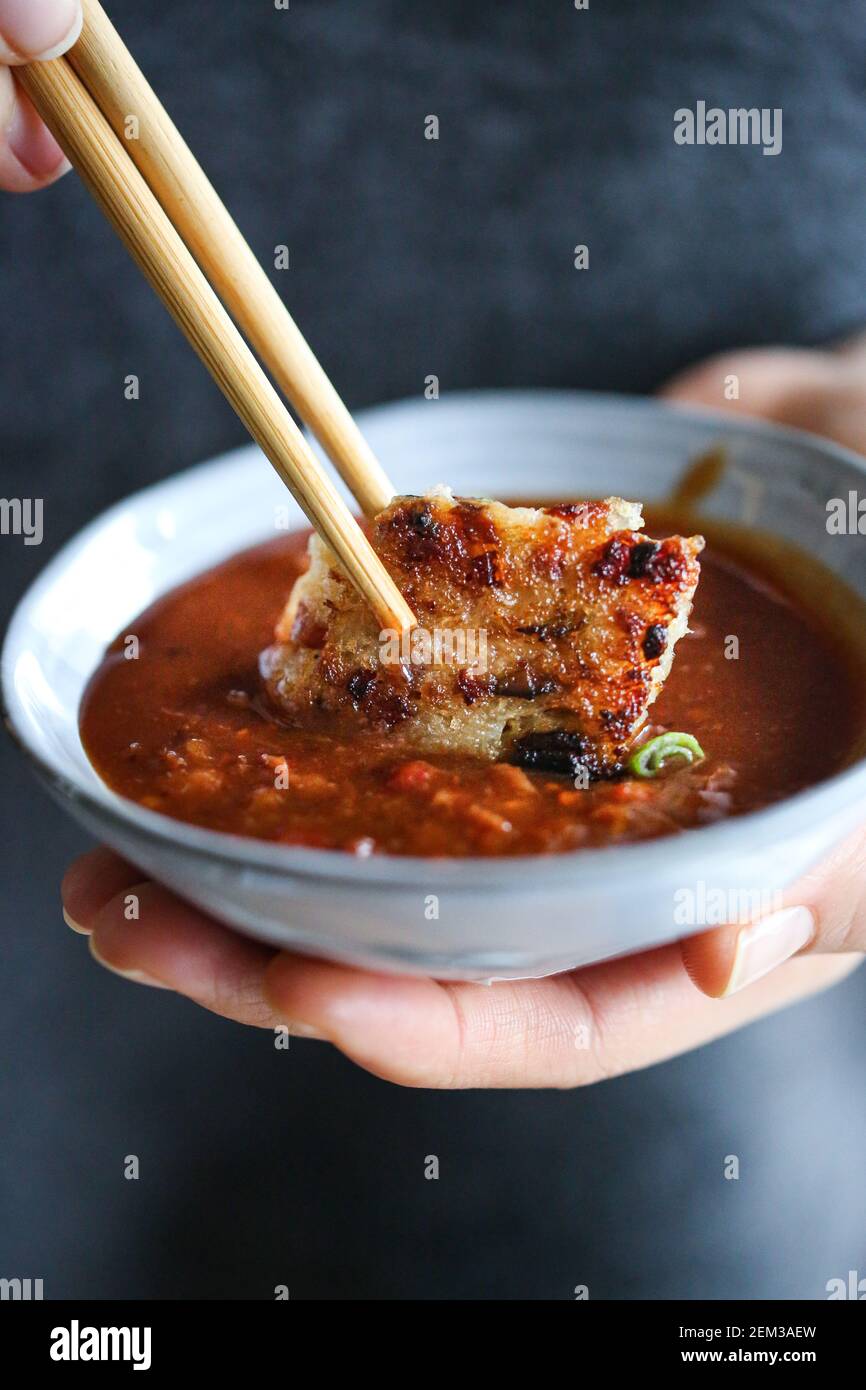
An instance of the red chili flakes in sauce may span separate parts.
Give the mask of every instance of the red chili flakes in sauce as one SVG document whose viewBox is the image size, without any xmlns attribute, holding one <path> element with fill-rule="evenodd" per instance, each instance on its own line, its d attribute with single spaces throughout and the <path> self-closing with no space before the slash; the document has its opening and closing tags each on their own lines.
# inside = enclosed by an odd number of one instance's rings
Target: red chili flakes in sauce
<svg viewBox="0 0 866 1390">
<path fill-rule="evenodd" d="M 263 702 L 257 667 L 296 574 L 303 568 L 306 536 L 299 533 L 250 550 L 170 593 L 134 622 L 141 653 L 137 661 L 124 660 L 122 637 L 113 644 L 88 687 L 81 710 L 81 737 L 99 774 L 119 793 L 165 815 L 211 828 L 289 844 L 339 849 L 361 856 L 377 853 L 447 857 L 552 853 L 670 835 L 777 801 L 843 767 L 863 726 L 863 705 L 847 656 L 817 621 L 765 579 L 754 582 L 742 565 L 711 543 L 704 555 L 692 626 L 697 632 L 679 642 L 671 676 L 650 714 L 652 732 L 678 728 L 695 734 L 708 754 L 705 762 L 644 783 L 628 777 L 577 786 L 571 777 L 450 755 L 394 756 L 387 728 L 403 714 L 392 687 L 358 679 L 357 702 L 376 706 L 382 726 L 353 737 L 336 735 L 312 708 L 302 727 L 286 727 Z M 663 545 L 611 543 L 597 561 L 599 578 L 623 586 L 632 578 L 667 581 L 673 559 Z M 504 578 L 483 518 L 468 507 L 454 536 L 450 563 L 492 585 Z M 422 560 L 434 523 L 421 504 L 408 523 L 411 543 Z M 737 632 L 741 659 L 725 660 L 725 636 Z M 635 640 L 658 648 L 664 633 L 634 632 Z M 305 643 L 314 648 L 320 636 L 299 616 Z M 834 717 L 821 720 L 821 738 L 813 738 L 816 719 L 830 709 Z M 470 705 L 475 691 L 468 677 L 464 696 Z M 551 513 L 574 516 L 570 503 Z M 556 561 L 548 555 L 543 566 L 552 574 Z"/>
</svg>

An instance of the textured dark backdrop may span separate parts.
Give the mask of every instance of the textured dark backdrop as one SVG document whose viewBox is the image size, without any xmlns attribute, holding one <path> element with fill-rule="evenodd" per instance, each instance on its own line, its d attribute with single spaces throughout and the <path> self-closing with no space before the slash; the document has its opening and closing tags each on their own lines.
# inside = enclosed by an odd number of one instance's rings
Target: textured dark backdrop
<svg viewBox="0 0 866 1390">
<path fill-rule="evenodd" d="M 587 13 L 561 1 L 292 0 L 287 13 L 265 0 L 110 0 L 110 11 L 265 262 L 286 242 L 293 266 L 277 283 L 351 406 L 419 392 L 431 371 L 443 387 L 546 384 L 646 390 L 703 352 L 749 342 L 815 342 L 866 322 L 866 205 L 863 194 L 866 22 L 856 0 L 804 7 L 789 0 L 593 1 Z M 3 933 L 0 972 L 0 1276 L 44 1277 L 47 1297 L 269 1297 L 280 1282 L 296 1297 L 565 1297 L 582 1282 L 594 1296 L 823 1296 L 826 1279 L 866 1265 L 863 979 L 682 1060 L 578 1094 L 405 1093 L 361 1074 L 321 1044 L 293 1042 L 290 1054 L 275 1053 L 270 1036 L 216 1020 L 175 997 L 135 988 L 100 972 L 61 921 L 57 889 L 63 867 L 84 839 L 40 792 L 8 744 L 2 746 Z M 46 541 L 40 549 L 0 539 L 3 616 L 51 553 L 96 511 L 128 491 L 241 441 L 241 429 L 73 178 L 38 198 L 0 201 L 0 454 L 4 494 L 46 498 Z M 672 111 L 696 103 L 784 108 L 784 152 L 675 147 Z M 741 1181 L 721 1181 L 724 1154 L 741 1156 Z M 590 245 L 590 272 L 572 270 L 574 244 Z M 141 1156 L 141 1181 L 122 1180 L 126 1153 Z M 425 1154 L 440 1155 L 441 1181 L 423 1180 Z M 127 373 L 141 377 L 141 401 L 123 400 Z M 423 118 L 440 116 L 440 142 L 423 140 Z"/>
</svg>

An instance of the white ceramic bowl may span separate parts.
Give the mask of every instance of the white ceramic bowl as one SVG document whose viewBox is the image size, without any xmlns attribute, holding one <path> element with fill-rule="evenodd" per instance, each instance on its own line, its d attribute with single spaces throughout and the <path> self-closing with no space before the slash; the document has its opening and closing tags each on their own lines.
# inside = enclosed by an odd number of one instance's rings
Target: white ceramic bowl
<svg viewBox="0 0 866 1390">
<path fill-rule="evenodd" d="M 52 792 L 88 830 L 192 902 L 245 933 L 279 945 L 379 968 L 469 979 L 543 975 L 663 942 L 685 933 L 674 909 L 682 889 L 765 894 L 791 883 L 863 816 L 866 805 L 866 762 L 767 810 L 660 841 L 542 858 L 443 862 L 381 857 L 359 860 L 339 852 L 271 845 L 181 824 L 122 799 L 104 786 L 87 761 L 78 735 L 77 712 L 84 687 L 109 641 L 160 594 L 232 553 L 271 535 L 287 504 L 299 526 L 304 519 L 261 456 L 252 446 L 148 488 L 100 516 L 55 557 L 22 600 L 9 627 L 1 664 L 8 725 Z M 707 515 L 748 520 L 811 549 L 866 599 L 866 547 L 861 536 L 830 537 L 825 526 L 827 499 L 866 489 L 863 460 L 807 435 L 631 399 L 566 392 L 473 393 L 383 407 L 366 413 L 360 423 L 399 490 L 416 493 L 445 480 L 463 494 L 555 498 L 616 494 L 648 502 L 665 496 L 691 456 L 722 441 L 730 464 L 705 506 Z"/>
</svg>

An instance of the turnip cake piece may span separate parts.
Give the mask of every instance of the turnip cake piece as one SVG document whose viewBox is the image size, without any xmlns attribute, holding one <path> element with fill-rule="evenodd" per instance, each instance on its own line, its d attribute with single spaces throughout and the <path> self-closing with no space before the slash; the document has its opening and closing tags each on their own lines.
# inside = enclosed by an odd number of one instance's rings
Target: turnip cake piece
<svg viewBox="0 0 866 1390">
<path fill-rule="evenodd" d="M 442 487 L 423 497 L 398 497 L 371 522 L 371 542 L 417 617 L 419 627 L 409 636 L 383 632 L 326 547 L 314 534 L 309 541 L 309 570 L 298 579 L 261 666 L 270 697 L 288 718 L 309 715 L 311 707 L 388 732 L 396 747 L 471 754 L 574 775 L 583 767 L 591 779 L 617 774 L 670 670 L 676 643 L 685 632 L 699 575 L 700 537 L 653 540 L 643 534 L 641 506 L 616 498 L 538 508 L 511 507 L 490 500 L 458 498 Z"/>
</svg>

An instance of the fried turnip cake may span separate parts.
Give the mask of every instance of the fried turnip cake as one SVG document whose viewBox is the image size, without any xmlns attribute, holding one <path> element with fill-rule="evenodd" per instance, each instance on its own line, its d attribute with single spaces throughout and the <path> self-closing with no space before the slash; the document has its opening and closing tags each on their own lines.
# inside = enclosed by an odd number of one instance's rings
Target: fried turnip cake
<svg viewBox="0 0 866 1390">
<path fill-rule="evenodd" d="M 371 522 L 371 542 L 417 617 L 418 627 L 410 634 L 384 633 L 329 551 L 316 535 L 310 537 L 308 571 L 298 579 L 261 664 L 269 696 L 289 721 L 316 708 L 334 716 L 389 732 L 396 745 L 425 751 L 459 752 L 592 779 L 617 775 L 671 668 L 676 643 L 686 630 L 699 574 L 700 537 L 653 540 L 643 534 L 641 506 L 615 498 L 537 508 L 512 507 L 484 499 L 458 498 L 442 487 L 423 497 L 398 497 Z"/>
</svg>

